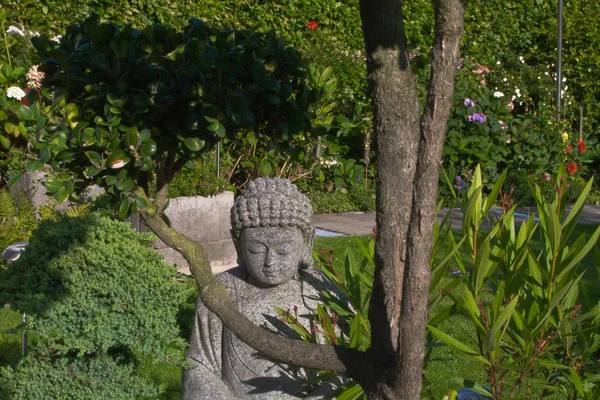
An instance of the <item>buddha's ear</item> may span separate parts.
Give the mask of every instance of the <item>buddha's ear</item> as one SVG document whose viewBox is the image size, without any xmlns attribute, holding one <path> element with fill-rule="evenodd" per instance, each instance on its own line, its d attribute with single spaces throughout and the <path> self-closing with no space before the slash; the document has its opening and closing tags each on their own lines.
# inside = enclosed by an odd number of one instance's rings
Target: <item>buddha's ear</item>
<svg viewBox="0 0 600 400">
<path fill-rule="evenodd" d="M 233 244 L 234 244 L 237 256 L 237 261 L 238 265 L 240 265 L 244 262 L 242 260 L 240 238 L 236 236 L 236 235 L 233 229 L 230 229 L 230 233 L 232 238 Z"/>
<path fill-rule="evenodd" d="M 302 259 L 302 267 L 307 268 L 314 266 L 314 261 L 312 255 L 313 247 L 314 245 L 315 229 L 316 228 L 312 227 L 309 232 L 306 236 L 306 245 L 304 249 L 305 254 L 303 254 Z"/>
</svg>

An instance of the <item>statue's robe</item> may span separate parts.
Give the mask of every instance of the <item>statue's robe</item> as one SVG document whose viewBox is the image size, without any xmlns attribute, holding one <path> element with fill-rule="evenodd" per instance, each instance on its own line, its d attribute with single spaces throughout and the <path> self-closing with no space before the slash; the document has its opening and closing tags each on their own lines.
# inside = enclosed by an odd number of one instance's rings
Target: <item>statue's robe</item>
<svg viewBox="0 0 600 400">
<path fill-rule="evenodd" d="M 192 369 L 184 369 L 183 380 L 184 400 L 212 399 L 275 399 L 322 398 L 331 393 L 339 383 L 339 380 L 308 386 L 305 381 L 315 377 L 315 373 L 301 368 L 273 360 L 259 353 L 238 339 L 228 328 L 224 327 L 219 318 L 205 307 L 198 298 L 190 342 L 190 346 L 186 354 L 186 361 L 194 365 Z M 253 322 L 267 330 L 292 338 L 299 338 L 298 334 L 282 321 L 277 314 L 275 306 L 288 310 L 293 314 L 296 305 L 299 320 L 310 332 L 314 325 L 312 317 L 319 301 L 319 293 L 326 288 L 322 276 L 313 268 L 301 271 L 299 276 L 285 283 L 271 288 L 259 288 L 247 282 L 248 278 L 244 268 L 239 267 L 219 275 L 219 280 L 224 284 L 241 313 Z"/>
</svg>

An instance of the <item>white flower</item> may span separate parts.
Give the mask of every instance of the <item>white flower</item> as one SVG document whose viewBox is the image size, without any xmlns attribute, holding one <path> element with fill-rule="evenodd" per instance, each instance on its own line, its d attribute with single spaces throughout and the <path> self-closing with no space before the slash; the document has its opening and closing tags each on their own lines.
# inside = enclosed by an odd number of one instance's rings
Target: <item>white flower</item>
<svg viewBox="0 0 600 400">
<path fill-rule="evenodd" d="M 24 30 L 17 27 L 13 25 L 12 25 L 7 29 L 6 33 L 10 35 L 16 35 L 25 36 Z"/>
<path fill-rule="evenodd" d="M 502 92 L 498 91 L 494 92 L 493 95 L 494 97 L 499 98 L 504 97 L 504 94 Z"/>
<path fill-rule="evenodd" d="M 506 82 L 507 82 L 508 79 L 507 78 L 503 78 L 503 81 Z"/>
<path fill-rule="evenodd" d="M 566 78 L 564 76 L 562 79 L 562 82 L 566 82 Z"/>
<path fill-rule="evenodd" d="M 12 86 L 7 90 L 6 94 L 8 98 L 13 98 L 17 100 L 21 100 L 22 98 L 26 96 L 26 94 L 22 89 L 18 87 Z"/>
<path fill-rule="evenodd" d="M 60 39 L 63 37 L 60 35 L 58 35 L 50 39 L 51 41 L 60 42 Z M 347 51 L 346 54 L 347 56 Z"/>
<path fill-rule="evenodd" d="M 502 63 L 499 61 L 497 61 L 496 64 L 499 65 Z"/>
<path fill-rule="evenodd" d="M 38 31 L 30 31 L 30 35 L 33 37 L 37 37 L 41 35 L 40 34 Z"/>
</svg>

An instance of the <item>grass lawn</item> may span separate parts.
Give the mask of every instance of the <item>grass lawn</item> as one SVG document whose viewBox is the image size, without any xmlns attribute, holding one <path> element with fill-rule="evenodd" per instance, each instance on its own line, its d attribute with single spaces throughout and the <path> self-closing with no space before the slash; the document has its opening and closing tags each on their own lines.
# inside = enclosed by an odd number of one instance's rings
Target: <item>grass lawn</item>
<svg viewBox="0 0 600 400">
<path fill-rule="evenodd" d="M 449 390 L 462 388 L 459 378 L 468 379 L 485 384 L 485 372 L 480 364 L 459 357 L 446 347 L 442 346 L 434 349 L 430 360 L 426 367 L 426 386 L 434 399 L 441 399 Z M 20 314 L 17 310 L 9 308 L 0 308 L 0 366 L 15 365 L 20 357 L 20 332 L 16 329 L 20 322 Z M 167 389 L 161 399 L 181 399 L 181 369 L 168 364 L 153 364 L 150 357 L 139 356 L 143 376 L 150 380 L 163 384 Z M 345 252 L 350 251 L 360 265 L 365 260 L 353 237 L 338 237 L 334 238 L 316 237 L 314 250 L 322 248 L 333 249 L 338 265 L 343 266 Z M 600 282 L 598 278 L 597 267 L 593 254 L 589 254 L 579 267 L 587 272 L 584 281 L 587 296 L 586 304 L 596 304 L 600 299 Z M 467 342 L 471 341 L 471 345 L 475 346 L 474 331 L 469 320 L 464 316 L 459 314 L 444 322 L 439 328 L 460 340 Z M 188 338 L 194 314 L 196 293 L 195 284 L 191 278 L 186 278 L 186 282 L 190 287 L 189 295 L 179 312 L 179 323 L 182 337 Z M 578 226 L 574 234 L 576 236 L 582 233 L 591 234 L 598 225 L 582 225 Z M 542 242 L 538 236 L 533 245 L 541 248 Z M 370 239 L 366 237 L 359 238 L 366 244 Z"/>
</svg>

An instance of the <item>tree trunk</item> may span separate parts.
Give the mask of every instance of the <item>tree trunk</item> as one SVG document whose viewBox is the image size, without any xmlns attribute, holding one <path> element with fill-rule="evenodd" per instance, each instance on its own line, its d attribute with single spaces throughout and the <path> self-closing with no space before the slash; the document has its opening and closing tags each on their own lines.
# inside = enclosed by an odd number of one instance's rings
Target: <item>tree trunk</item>
<svg viewBox="0 0 600 400">
<path fill-rule="evenodd" d="M 360 1 L 367 56 L 367 61 L 377 143 L 377 236 L 375 257 L 376 263 L 375 279 L 369 313 L 372 330 L 372 345 L 368 352 L 372 360 L 383 360 L 361 384 L 371 399 L 419 399 L 421 392 L 432 240 L 432 231 L 437 195 L 439 168 L 447 121 L 452 103 L 455 71 L 459 60 L 459 42 L 463 25 L 463 6 L 460 0 L 434 0 L 436 31 L 428 96 L 423 115 L 419 116 L 419 107 L 414 76 L 410 68 L 403 22 L 401 0 Z"/>
</svg>

